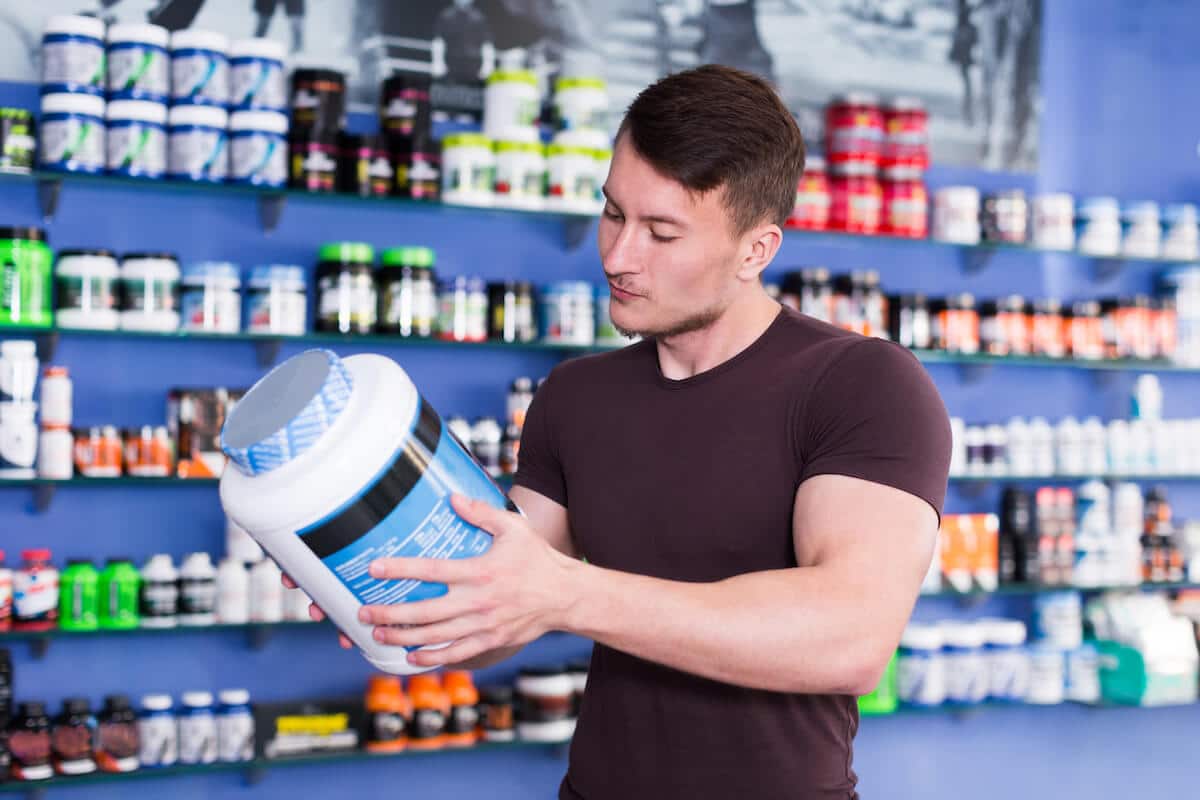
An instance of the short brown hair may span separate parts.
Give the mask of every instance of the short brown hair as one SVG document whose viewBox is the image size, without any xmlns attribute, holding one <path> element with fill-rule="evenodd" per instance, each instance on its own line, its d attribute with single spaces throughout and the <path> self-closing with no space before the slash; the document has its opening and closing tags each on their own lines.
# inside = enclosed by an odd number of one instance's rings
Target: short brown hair
<svg viewBox="0 0 1200 800">
<path fill-rule="evenodd" d="M 643 90 L 630 105 L 617 137 L 627 134 L 635 150 L 660 173 L 679 182 L 688 189 L 701 194 L 724 188 L 723 202 L 730 213 L 734 232 L 739 235 L 767 220 L 783 226 L 794 206 L 797 185 L 803 171 L 805 152 L 803 139 L 797 124 L 771 85 L 751 73 L 722 65 L 707 65 L 667 76 Z"/>
</svg>

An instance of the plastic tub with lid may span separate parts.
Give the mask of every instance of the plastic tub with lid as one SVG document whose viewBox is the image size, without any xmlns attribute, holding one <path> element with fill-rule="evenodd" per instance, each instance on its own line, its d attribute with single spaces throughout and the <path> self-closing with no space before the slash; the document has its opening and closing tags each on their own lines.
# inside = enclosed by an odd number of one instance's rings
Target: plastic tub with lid
<svg viewBox="0 0 1200 800">
<path fill-rule="evenodd" d="M 492 537 L 459 518 L 450 505 L 451 493 L 459 493 L 501 508 L 515 508 L 450 433 L 401 367 L 384 356 L 364 354 L 342 359 L 328 350 L 311 350 L 289 359 L 260 380 L 232 411 L 221 433 L 222 448 L 232 461 L 221 479 L 220 498 L 227 514 L 253 536 L 378 669 L 399 675 L 425 671 L 408 663 L 408 649 L 383 644 L 374 640 L 371 626 L 358 621 L 358 610 L 365 604 L 393 604 L 445 595 L 445 585 L 372 579 L 365 570 L 373 559 L 390 556 L 452 558 L 474 557 L 488 551 Z"/>
<path fill-rule="evenodd" d="M 43 33 L 41 51 L 42 70 L 41 81 L 43 93 L 83 93 L 99 97 L 103 95 L 105 84 L 105 66 L 104 49 L 105 25 L 99 18 L 71 15 L 56 15 L 48 19 Z"/>
<path fill-rule="evenodd" d="M 138 100 L 111 101 L 107 107 L 107 131 L 106 135 L 107 165 L 109 173 L 129 177 L 161 178 L 165 173 L 167 166 L 167 107 L 161 103 Z"/>
<path fill-rule="evenodd" d="M 208 106 L 188 105 L 172 107 L 168 116 L 168 175 L 171 179 L 215 183 L 221 183 L 227 178 L 229 161 L 228 144 L 228 127 L 229 117 L 225 109 Z"/>
<path fill-rule="evenodd" d="M 203 30 L 177 30 L 170 37 L 171 100 L 173 104 L 187 104 L 213 106 L 223 108 L 229 103 L 229 39 L 221 33 Z"/>
<path fill-rule="evenodd" d="M 230 105 L 237 110 L 261 109 L 283 112 L 287 107 L 287 99 L 283 72 L 286 49 L 282 44 L 270 39 L 254 38 L 236 41 L 230 46 Z"/>
<path fill-rule="evenodd" d="M 167 51 L 170 35 L 166 28 L 150 24 L 120 24 L 109 27 L 107 37 L 107 85 L 109 100 L 147 100 L 164 104 L 168 99 L 170 86 L 169 60 Z"/>
<path fill-rule="evenodd" d="M 105 129 L 105 103 L 101 98 L 86 94 L 49 94 L 42 97 L 39 137 L 39 166 L 43 169 L 68 172 L 101 173 L 106 166 Z"/>
</svg>

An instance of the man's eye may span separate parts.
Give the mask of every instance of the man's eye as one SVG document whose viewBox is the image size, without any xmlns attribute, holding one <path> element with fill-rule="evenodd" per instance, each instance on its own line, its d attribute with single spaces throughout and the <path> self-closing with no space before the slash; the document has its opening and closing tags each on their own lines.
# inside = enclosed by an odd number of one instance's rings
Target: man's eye
<svg viewBox="0 0 1200 800">
<path fill-rule="evenodd" d="M 613 220 L 618 220 L 622 219 L 622 215 L 618 212 L 607 207 L 606 206 L 602 214 L 606 217 Z"/>
<path fill-rule="evenodd" d="M 651 230 L 651 235 L 653 240 L 660 243 L 666 243 L 671 242 L 679 238 L 678 236 L 663 236 L 655 233 Z"/>
</svg>

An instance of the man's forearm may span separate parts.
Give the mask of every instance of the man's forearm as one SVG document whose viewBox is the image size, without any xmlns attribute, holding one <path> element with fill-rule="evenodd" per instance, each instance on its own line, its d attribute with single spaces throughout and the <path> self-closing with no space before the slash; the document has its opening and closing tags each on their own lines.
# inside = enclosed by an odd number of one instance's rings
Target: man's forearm
<svg viewBox="0 0 1200 800">
<path fill-rule="evenodd" d="M 906 619 L 912 607 L 880 611 L 866 578 L 857 584 L 840 573 L 817 566 L 747 574 L 715 583 L 689 583 L 669 581 L 607 570 L 579 563 L 563 628 L 632 655 L 706 678 L 748 687 L 785 692 L 863 694 L 873 689 L 898 637 L 896 619 Z"/>
</svg>

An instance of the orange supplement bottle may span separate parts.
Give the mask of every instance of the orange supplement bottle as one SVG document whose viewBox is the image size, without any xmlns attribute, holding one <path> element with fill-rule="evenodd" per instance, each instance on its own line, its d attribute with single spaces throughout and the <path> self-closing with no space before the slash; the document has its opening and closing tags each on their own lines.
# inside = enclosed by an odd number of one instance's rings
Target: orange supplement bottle
<svg viewBox="0 0 1200 800">
<path fill-rule="evenodd" d="M 445 742 L 448 747 L 470 747 L 477 743 L 479 736 L 479 692 L 475 686 L 470 672 L 462 671 L 449 671 L 444 674 L 443 684 L 450 703 L 450 710 L 446 725 L 446 733 Z"/>
<path fill-rule="evenodd" d="M 370 677 L 365 698 L 365 705 L 369 721 L 369 728 L 366 749 L 371 752 L 398 752 L 404 750 L 408 743 L 409 721 L 412 715 L 412 708 L 403 691 L 400 678 L 389 675 L 375 675 Z"/>
<path fill-rule="evenodd" d="M 420 674 L 412 676 L 409 682 L 409 696 L 413 707 L 412 722 L 409 732 L 409 748 L 415 750 L 432 750 L 441 748 L 446 744 L 445 729 L 450 710 L 449 697 L 443 689 L 437 674 Z"/>
</svg>

